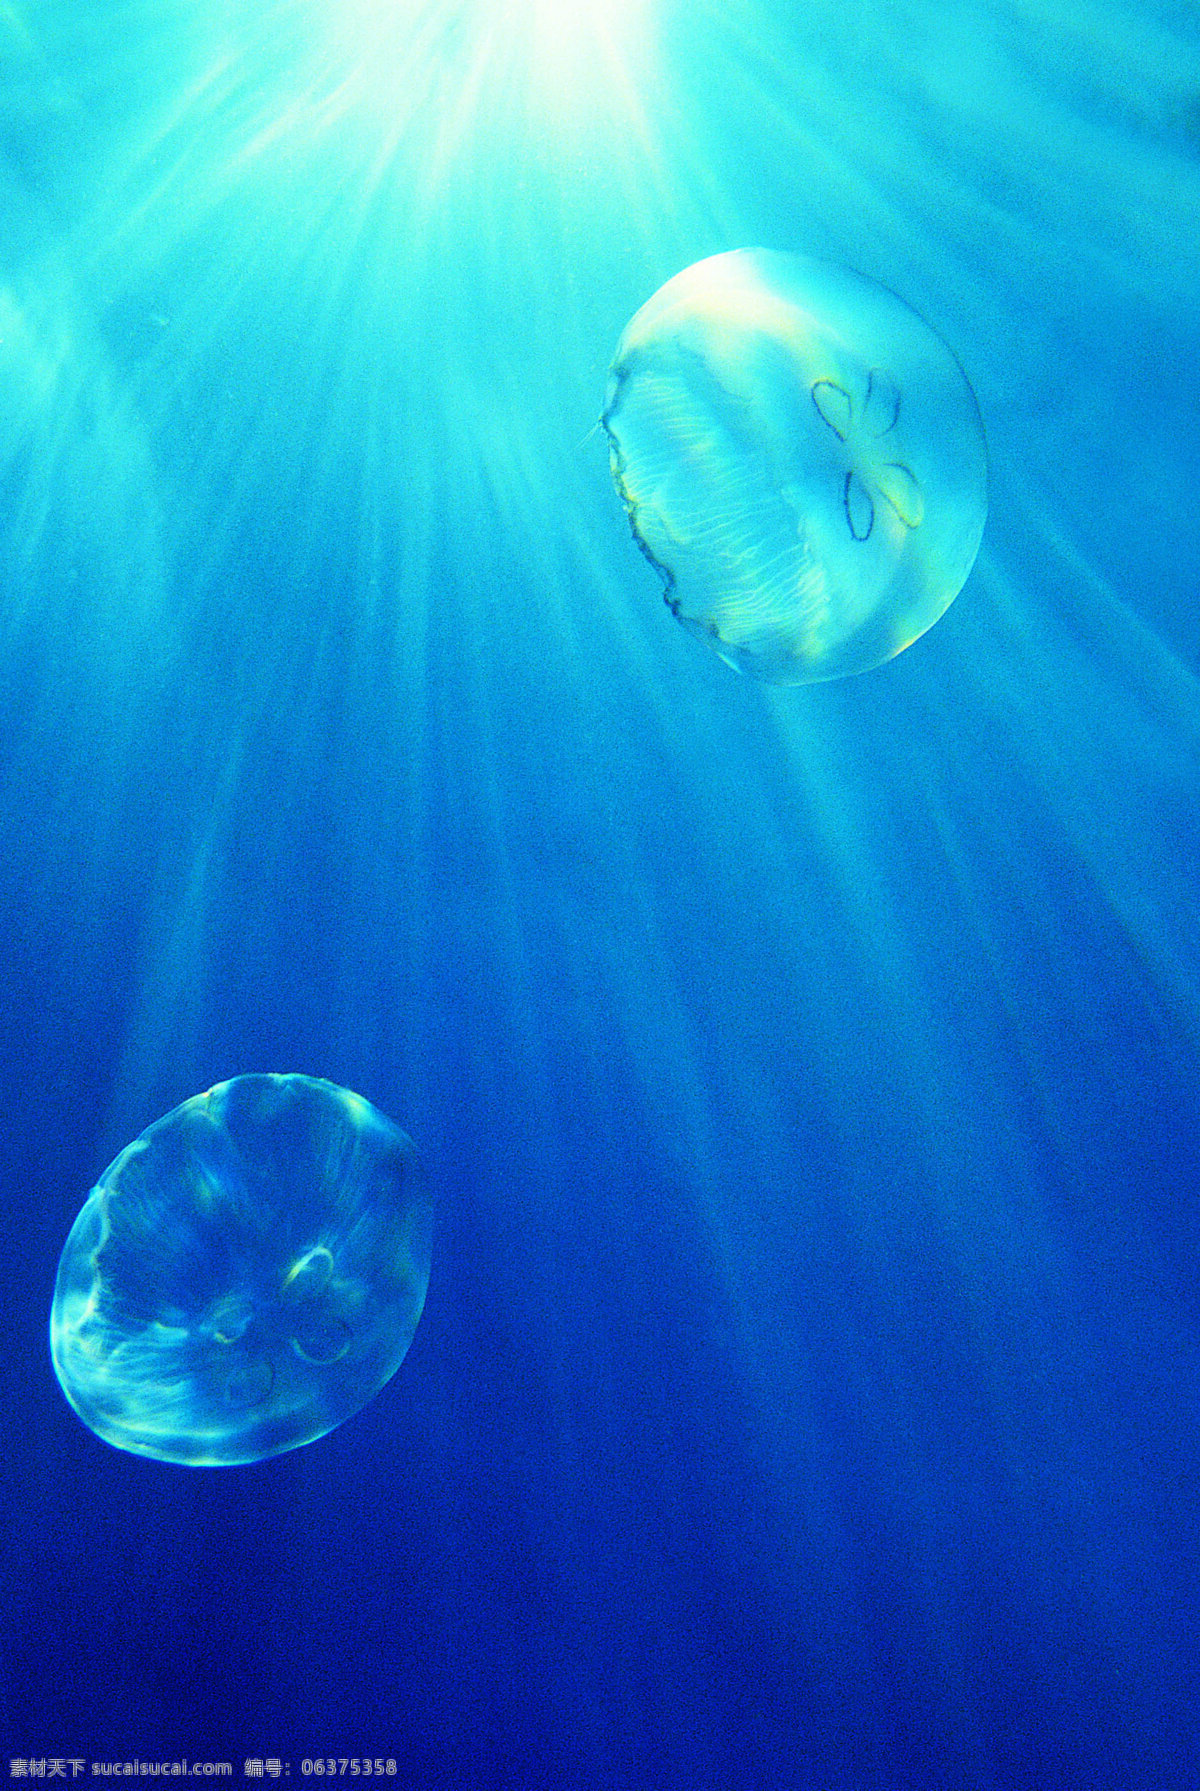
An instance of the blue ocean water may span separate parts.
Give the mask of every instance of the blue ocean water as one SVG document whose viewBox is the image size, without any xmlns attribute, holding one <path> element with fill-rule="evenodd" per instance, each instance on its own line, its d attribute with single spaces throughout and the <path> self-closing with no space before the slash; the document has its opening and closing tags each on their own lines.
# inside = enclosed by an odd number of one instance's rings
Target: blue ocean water
<svg viewBox="0 0 1200 1791">
<path fill-rule="evenodd" d="M 0 7 L 0 937 L 7 1213 L 1 1736 L 9 1762 L 211 1760 L 387 1759 L 419 1790 L 1183 1791 L 1200 1772 L 1197 1572 L 1200 642 L 1200 21 L 1191 0 L 606 0 L 13 1 Z M 927 317 L 963 362 L 988 430 L 991 511 L 979 561 L 945 618 L 892 664 L 847 681 L 776 690 L 734 673 L 672 622 L 612 489 L 599 417 L 609 359 L 626 321 L 662 281 L 700 257 L 751 244 L 819 256 L 881 280 Z M 246 1071 L 304 1072 L 356 1089 L 417 1139 L 438 1215 L 428 1302 L 407 1361 L 370 1406 L 314 1445 L 251 1467 L 187 1470 L 117 1452 L 80 1426 L 55 1385 L 45 1335 L 58 1253 L 91 1184 L 130 1138 L 198 1090 Z"/>
</svg>

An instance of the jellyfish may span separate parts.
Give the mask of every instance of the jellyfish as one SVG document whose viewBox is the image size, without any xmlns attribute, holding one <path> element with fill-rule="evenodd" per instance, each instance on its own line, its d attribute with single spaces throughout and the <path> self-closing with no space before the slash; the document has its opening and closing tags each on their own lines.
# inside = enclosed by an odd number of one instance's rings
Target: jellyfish
<svg viewBox="0 0 1200 1791">
<path fill-rule="evenodd" d="M 80 1418 L 104 1441 L 135 1454 L 192 1466 L 244 1464 L 302 1446 L 327 1433 L 364 1406 L 392 1376 L 408 1351 L 423 1308 L 430 1264 L 431 1212 L 409 1136 L 356 1093 L 305 1075 L 240 1075 L 181 1104 L 122 1150 L 89 1194 L 67 1237 L 58 1268 L 50 1320 L 51 1357 L 63 1393 Z"/>
<path fill-rule="evenodd" d="M 898 654 L 936 622 L 963 587 L 978 551 L 986 514 L 986 452 L 978 405 L 957 358 L 923 319 L 893 292 L 858 273 L 799 255 L 752 249 L 720 254 L 690 266 L 663 285 L 634 316 L 618 341 L 602 414 L 613 478 L 638 546 L 663 580 L 665 601 L 678 620 L 731 666 L 755 678 L 780 685 L 829 680 L 869 670 Z"/>
</svg>

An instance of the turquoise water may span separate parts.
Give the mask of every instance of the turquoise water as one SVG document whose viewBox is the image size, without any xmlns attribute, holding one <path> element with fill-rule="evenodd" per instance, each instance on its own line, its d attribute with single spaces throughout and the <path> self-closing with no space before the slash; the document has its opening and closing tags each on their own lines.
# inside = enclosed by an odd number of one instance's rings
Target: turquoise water
<svg viewBox="0 0 1200 1791">
<path fill-rule="evenodd" d="M 614 0 L 354 0 L 13 2 L 0 8 L 0 943 L 7 1201 L 2 1722 L 9 1759 L 220 1759 L 390 1756 L 421 1791 L 543 1787 L 1177 1791 L 1196 1775 L 1197 1158 L 1200 565 L 1200 27 L 1192 5 Z M 966 588 L 930 632 L 885 667 L 838 683 L 775 689 L 736 674 L 674 623 L 613 490 L 600 418 L 609 361 L 627 321 L 663 281 L 701 257 L 751 245 L 826 258 L 899 292 L 954 350 L 978 398 L 990 454 L 988 529 Z M 92 1183 L 147 1124 L 215 1082 L 261 1070 L 318 1076 L 363 1094 L 417 1141 L 437 1213 L 429 1297 L 407 1360 L 367 1408 L 312 1446 L 251 1467 L 187 1470 L 118 1453 L 83 1429 L 56 1388 L 45 1337 L 59 1251 Z"/>
</svg>

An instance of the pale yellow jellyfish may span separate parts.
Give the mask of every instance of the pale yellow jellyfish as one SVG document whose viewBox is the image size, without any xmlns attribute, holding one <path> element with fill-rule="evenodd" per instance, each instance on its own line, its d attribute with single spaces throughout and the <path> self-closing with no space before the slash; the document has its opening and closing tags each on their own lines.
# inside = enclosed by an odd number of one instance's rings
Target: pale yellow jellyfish
<svg viewBox="0 0 1200 1791">
<path fill-rule="evenodd" d="M 985 442 L 975 396 L 955 356 L 917 313 L 887 289 L 855 272 L 797 255 L 744 249 L 700 261 L 668 281 L 632 318 L 615 350 L 603 415 L 613 475 L 638 544 L 664 580 L 666 601 L 679 620 L 732 666 L 756 678 L 784 684 L 832 679 L 872 668 L 903 650 L 941 616 L 964 584 L 979 549 L 987 510 Z"/>
</svg>

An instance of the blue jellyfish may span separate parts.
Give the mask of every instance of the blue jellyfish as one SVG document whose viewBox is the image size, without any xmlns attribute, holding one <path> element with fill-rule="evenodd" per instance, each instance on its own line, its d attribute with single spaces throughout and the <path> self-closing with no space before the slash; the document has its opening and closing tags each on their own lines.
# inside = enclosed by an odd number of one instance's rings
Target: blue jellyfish
<svg viewBox="0 0 1200 1791">
<path fill-rule="evenodd" d="M 611 366 L 603 416 L 613 477 L 638 545 L 664 581 L 666 603 L 681 623 L 734 668 L 770 683 L 791 684 L 832 679 L 871 669 L 900 652 L 938 620 L 963 586 L 977 554 L 986 516 L 986 452 L 975 394 L 954 355 L 918 314 L 889 290 L 854 272 L 802 256 L 755 249 L 723 253 L 690 266 L 659 289 L 625 327 Z"/>
<path fill-rule="evenodd" d="M 60 1260 L 50 1319 L 51 1356 L 61 1388 L 81 1420 L 108 1443 L 136 1454 L 196 1466 L 248 1463 L 307 1444 L 342 1423 L 381 1390 L 406 1355 L 423 1308 L 430 1264 L 431 1214 L 409 1137 L 361 1097 L 328 1082 L 299 1075 L 244 1075 L 182 1103 L 122 1151 L 94 1187 L 71 1228 Z"/>
</svg>

